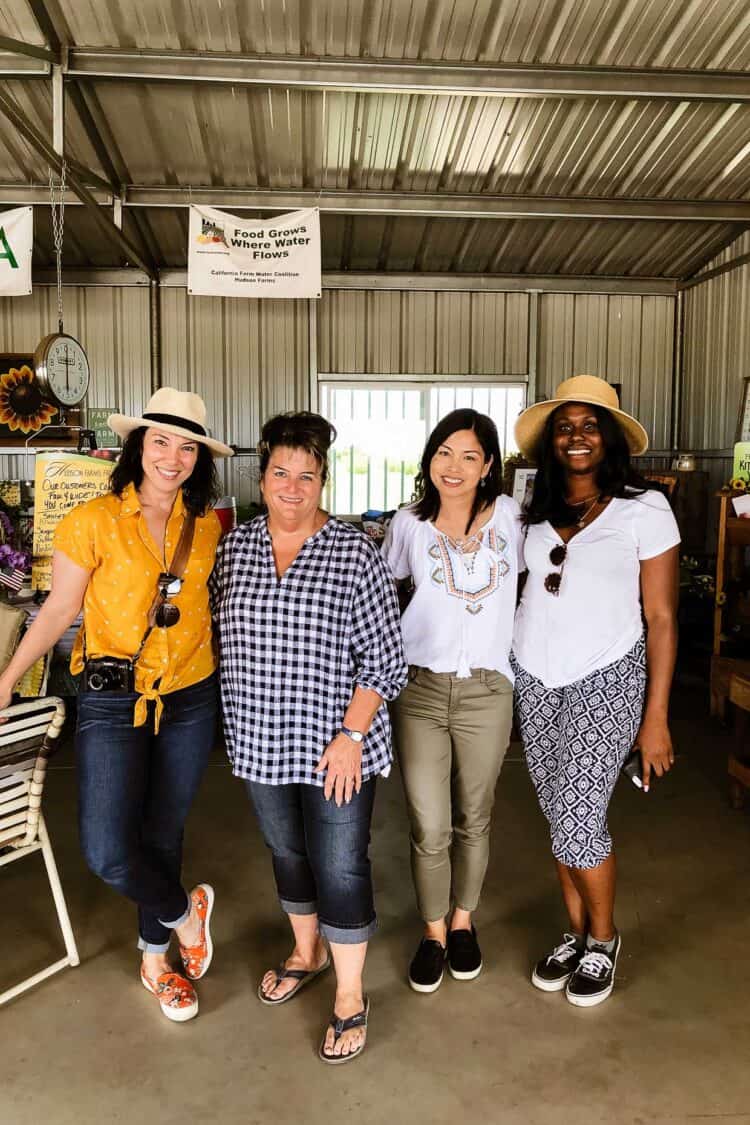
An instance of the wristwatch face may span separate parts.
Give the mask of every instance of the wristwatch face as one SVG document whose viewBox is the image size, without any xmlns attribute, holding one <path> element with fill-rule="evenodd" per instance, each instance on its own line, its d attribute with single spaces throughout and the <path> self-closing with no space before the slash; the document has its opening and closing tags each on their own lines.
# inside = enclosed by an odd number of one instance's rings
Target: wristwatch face
<svg viewBox="0 0 750 1125">
<path fill-rule="evenodd" d="M 90 374 L 88 361 L 84 350 L 78 341 L 68 335 L 55 335 L 50 338 L 40 363 L 37 364 L 37 375 L 44 390 L 50 393 L 62 406 L 74 406 L 84 398 L 88 389 Z"/>
<path fill-rule="evenodd" d="M 364 736 L 362 732 L 352 730 L 346 727 L 342 727 L 343 734 L 344 732 L 349 738 L 358 743 L 362 743 Z"/>
</svg>

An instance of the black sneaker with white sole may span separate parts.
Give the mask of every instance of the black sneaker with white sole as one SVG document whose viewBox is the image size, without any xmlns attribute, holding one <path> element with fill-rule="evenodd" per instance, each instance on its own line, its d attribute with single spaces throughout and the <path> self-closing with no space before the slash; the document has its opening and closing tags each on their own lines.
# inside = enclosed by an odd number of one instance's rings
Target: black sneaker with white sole
<svg viewBox="0 0 750 1125">
<path fill-rule="evenodd" d="M 551 992 L 563 990 L 577 967 L 584 952 L 581 941 L 572 934 L 565 932 L 561 943 L 554 948 L 551 953 L 538 961 L 532 973 L 531 980 L 535 987 L 541 990 Z"/>
<path fill-rule="evenodd" d="M 431 993 L 438 989 L 442 981 L 446 954 L 446 950 L 437 940 L 423 938 L 410 964 L 408 978 L 411 988 L 415 991 L 422 993 Z"/>
<path fill-rule="evenodd" d="M 611 952 L 601 945 L 592 944 L 585 950 L 575 971 L 566 985 L 566 997 L 569 1002 L 577 1006 L 594 1006 L 606 1000 L 613 990 L 617 960 L 621 946 L 621 936 L 617 935 L 615 947 Z"/>
<path fill-rule="evenodd" d="M 447 956 L 450 975 L 457 980 L 472 980 L 478 976 L 482 968 L 482 956 L 478 943 L 475 929 L 472 925 L 471 930 L 464 929 L 449 931 L 447 939 Z"/>
</svg>

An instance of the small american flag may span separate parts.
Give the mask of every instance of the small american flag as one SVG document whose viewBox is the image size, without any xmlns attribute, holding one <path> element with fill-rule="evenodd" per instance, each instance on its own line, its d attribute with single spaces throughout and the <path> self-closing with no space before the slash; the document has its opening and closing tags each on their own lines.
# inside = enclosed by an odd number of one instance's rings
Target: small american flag
<svg viewBox="0 0 750 1125">
<path fill-rule="evenodd" d="M 1 584 L 17 592 L 22 587 L 25 575 L 23 570 L 16 568 L 0 568 L 0 584 Z"/>
</svg>

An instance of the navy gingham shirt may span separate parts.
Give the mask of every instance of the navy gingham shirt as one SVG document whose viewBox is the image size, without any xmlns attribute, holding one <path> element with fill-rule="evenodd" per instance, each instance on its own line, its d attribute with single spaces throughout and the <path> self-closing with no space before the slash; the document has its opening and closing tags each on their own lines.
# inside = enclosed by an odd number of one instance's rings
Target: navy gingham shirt
<svg viewBox="0 0 750 1125">
<path fill-rule="evenodd" d="M 235 776 L 271 785 L 294 783 L 324 785 L 324 775 L 313 772 L 326 746 L 339 731 L 356 685 L 373 690 L 387 700 L 395 699 L 408 679 L 403 651 L 398 607 L 393 580 L 374 543 L 350 525 L 333 518 L 305 542 L 281 580 L 277 577 L 266 516 L 261 516 L 234 529 L 221 544 L 210 584 L 220 650 L 220 670 L 225 739 Z M 390 722 L 384 704 L 377 712 L 363 743 L 362 781 L 388 770 L 392 759 Z"/>
</svg>

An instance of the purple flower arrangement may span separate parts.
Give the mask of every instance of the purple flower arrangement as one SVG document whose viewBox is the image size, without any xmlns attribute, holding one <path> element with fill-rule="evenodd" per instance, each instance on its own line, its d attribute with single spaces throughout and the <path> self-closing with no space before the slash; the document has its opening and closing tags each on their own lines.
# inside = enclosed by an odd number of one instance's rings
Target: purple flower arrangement
<svg viewBox="0 0 750 1125">
<path fill-rule="evenodd" d="M 17 526 L 14 524 L 11 514 L 17 509 L 9 509 L 4 503 L 0 501 L 0 591 L 18 591 L 21 587 L 25 576 L 31 569 L 31 553 L 20 546 L 21 541 Z"/>
<path fill-rule="evenodd" d="M 24 550 L 19 550 L 6 543 L 0 544 L 0 568 L 5 569 L 18 569 L 26 572 L 30 570 L 30 564 L 31 560 L 28 552 Z"/>
</svg>

